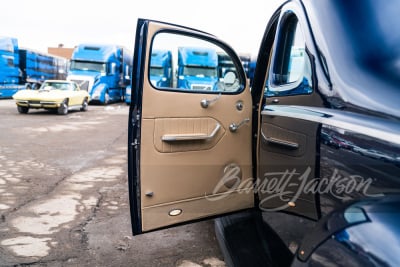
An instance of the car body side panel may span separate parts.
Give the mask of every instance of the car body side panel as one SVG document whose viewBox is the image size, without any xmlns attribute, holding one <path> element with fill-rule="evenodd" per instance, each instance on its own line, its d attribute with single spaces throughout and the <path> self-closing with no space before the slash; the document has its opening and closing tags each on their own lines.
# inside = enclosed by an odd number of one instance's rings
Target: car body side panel
<svg viewBox="0 0 400 267">
<path fill-rule="evenodd" d="M 299 248 L 299 252 L 291 266 L 293 267 L 308 266 L 331 266 L 332 261 L 338 266 L 364 266 L 399 266 L 400 262 L 398 255 L 399 234 L 400 230 L 398 222 L 400 219 L 400 195 L 391 194 L 383 197 L 364 200 L 360 201 L 356 201 L 333 212 L 320 222 L 310 233 L 309 238 L 304 239 L 304 244 Z"/>
<path fill-rule="evenodd" d="M 320 169 L 320 178 L 324 185 L 320 187 L 324 194 L 320 194 L 321 208 L 321 212 L 325 215 L 341 207 L 344 203 L 364 198 L 379 196 L 386 193 L 400 193 L 400 181 L 399 177 L 400 167 L 400 139 L 393 136 L 400 134 L 400 128 L 396 125 L 391 126 L 391 131 L 382 132 L 379 136 L 372 136 L 366 131 L 372 131 L 367 129 L 363 130 L 358 128 L 355 121 L 351 128 L 337 127 L 328 124 L 324 124 L 321 130 Z M 376 129 L 379 129 L 379 120 L 374 122 Z"/>
</svg>

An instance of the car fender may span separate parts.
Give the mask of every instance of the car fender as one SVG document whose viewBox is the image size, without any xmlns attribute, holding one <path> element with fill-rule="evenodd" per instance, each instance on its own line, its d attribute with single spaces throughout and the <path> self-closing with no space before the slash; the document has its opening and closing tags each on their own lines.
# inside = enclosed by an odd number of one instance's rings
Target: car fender
<svg viewBox="0 0 400 267">
<path fill-rule="evenodd" d="M 400 266 L 400 223 L 400 195 L 387 195 L 384 197 L 371 199 L 353 203 L 342 210 L 334 212 L 321 221 L 312 233 L 306 236 L 296 253 L 296 256 L 291 266 L 295 267 L 306 266 L 332 266 L 331 263 L 335 262 L 337 266 Z"/>
</svg>

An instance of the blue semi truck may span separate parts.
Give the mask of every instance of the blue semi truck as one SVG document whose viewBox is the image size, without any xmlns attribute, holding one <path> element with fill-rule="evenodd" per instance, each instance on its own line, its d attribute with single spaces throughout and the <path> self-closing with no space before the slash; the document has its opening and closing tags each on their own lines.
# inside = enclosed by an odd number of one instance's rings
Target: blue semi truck
<svg viewBox="0 0 400 267">
<path fill-rule="evenodd" d="M 231 71 L 237 72 L 236 71 L 236 69 L 232 61 L 230 56 L 224 53 L 217 53 L 218 55 L 218 74 L 220 78 L 223 78 L 226 72 Z M 251 85 L 254 75 L 255 65 L 256 63 L 255 58 L 251 58 L 251 54 L 240 53 L 239 56 L 241 62 L 247 77 L 249 81 Z"/>
<path fill-rule="evenodd" d="M 126 88 L 130 85 L 130 74 L 132 67 L 132 55 L 130 51 L 123 47 L 118 45 L 86 44 L 81 44 L 76 46 L 73 52 L 67 79 L 78 83 L 82 89 L 87 90 L 90 96 L 91 102 L 95 102 L 105 104 L 112 102 L 122 101 L 125 97 Z"/>
<path fill-rule="evenodd" d="M 172 71 L 173 65 L 173 60 L 172 51 L 167 50 L 158 49 L 160 50 L 153 50 L 151 56 L 151 61 L 149 74 L 151 83 L 156 87 L 160 88 L 165 87 L 172 87 L 173 79 Z M 131 88 L 129 85 L 126 90 L 125 99 L 126 104 L 130 104 L 131 100 Z"/>
<path fill-rule="evenodd" d="M 153 50 L 151 55 L 150 74 L 150 80 L 153 85 L 157 87 L 172 87 L 172 55 L 171 51 L 167 50 Z"/>
<path fill-rule="evenodd" d="M 188 47 L 178 47 L 178 76 L 177 87 L 190 90 L 204 90 L 208 91 L 213 90 L 216 88 L 218 81 L 218 57 L 217 52 L 213 49 L 206 48 Z"/>
<path fill-rule="evenodd" d="M 18 90 L 27 89 L 38 89 L 44 80 L 53 79 L 58 79 L 65 80 L 68 66 L 68 59 L 33 50 L 19 47 L 17 39 L 12 37 L 0 37 L 0 98 L 11 98 Z"/>
</svg>

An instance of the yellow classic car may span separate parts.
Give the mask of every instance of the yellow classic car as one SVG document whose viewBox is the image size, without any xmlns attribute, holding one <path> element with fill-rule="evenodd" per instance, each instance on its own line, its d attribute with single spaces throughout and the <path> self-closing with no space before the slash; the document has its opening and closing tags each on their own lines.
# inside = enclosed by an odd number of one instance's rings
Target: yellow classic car
<svg viewBox="0 0 400 267">
<path fill-rule="evenodd" d="M 16 102 L 17 108 L 19 113 L 27 114 L 30 108 L 39 109 L 53 110 L 62 115 L 66 115 L 70 109 L 78 109 L 82 111 L 87 111 L 90 97 L 87 91 L 81 89 L 75 82 L 62 80 L 46 80 L 38 90 L 22 90 L 13 95 L 13 98 Z"/>
</svg>

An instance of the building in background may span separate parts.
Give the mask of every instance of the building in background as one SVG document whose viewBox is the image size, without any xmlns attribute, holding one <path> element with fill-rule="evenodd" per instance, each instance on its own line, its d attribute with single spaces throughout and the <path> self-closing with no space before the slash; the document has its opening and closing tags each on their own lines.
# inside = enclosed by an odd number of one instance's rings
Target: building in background
<svg viewBox="0 0 400 267">
<path fill-rule="evenodd" d="M 48 47 L 48 51 L 46 51 L 50 54 L 55 55 L 62 57 L 69 59 L 67 60 L 71 59 L 74 48 L 65 48 L 63 44 L 59 44 L 58 47 Z"/>
</svg>

